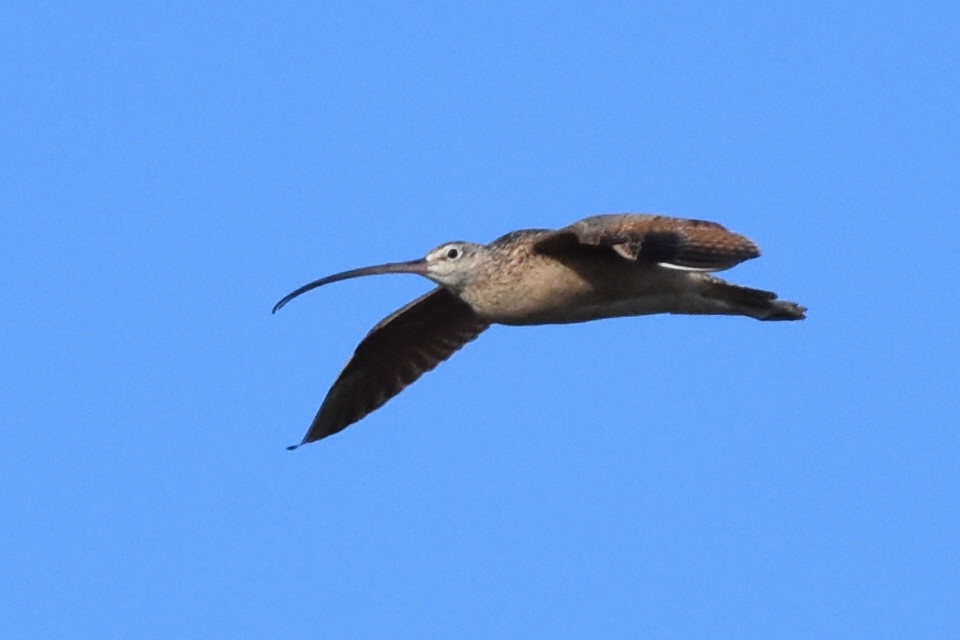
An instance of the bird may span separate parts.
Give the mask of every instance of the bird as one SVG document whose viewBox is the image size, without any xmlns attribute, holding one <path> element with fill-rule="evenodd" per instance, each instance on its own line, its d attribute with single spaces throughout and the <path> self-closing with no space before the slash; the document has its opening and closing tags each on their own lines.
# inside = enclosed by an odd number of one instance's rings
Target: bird
<svg viewBox="0 0 960 640">
<path fill-rule="evenodd" d="M 761 255 L 755 242 L 714 222 L 655 214 L 625 213 L 594 215 L 558 229 L 529 229 L 512 231 L 485 245 L 464 241 L 447 242 L 432 249 L 422 258 L 353 269 L 315 280 L 289 293 L 274 305 L 273 314 L 304 292 L 339 281 L 378 274 L 407 273 L 426 277 L 438 286 L 385 317 L 366 334 L 332 385 L 300 444 L 290 449 L 334 435 L 371 413 L 494 324 L 513 326 L 576 323 L 608 318 L 666 313 L 746 316 L 764 321 L 804 320 L 806 308 L 768 291 L 731 284 L 711 274 Z"/>
</svg>

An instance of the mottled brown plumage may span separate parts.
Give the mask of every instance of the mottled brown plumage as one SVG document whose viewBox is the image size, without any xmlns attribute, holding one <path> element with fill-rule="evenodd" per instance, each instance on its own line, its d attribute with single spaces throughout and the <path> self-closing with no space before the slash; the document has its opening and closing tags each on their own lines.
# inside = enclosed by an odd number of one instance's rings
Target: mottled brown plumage
<svg viewBox="0 0 960 640">
<path fill-rule="evenodd" d="M 589 217 L 558 230 L 523 230 L 509 233 L 486 245 L 463 242 L 446 243 L 429 252 L 423 259 L 351 270 L 312 282 L 285 296 L 274 308 L 274 312 L 295 297 L 314 288 L 340 280 L 383 273 L 416 273 L 441 285 L 388 316 L 366 335 L 330 390 L 301 444 L 326 437 L 363 418 L 494 323 L 517 325 L 582 322 L 601 318 L 659 313 L 742 315 L 762 320 L 802 320 L 805 308 L 777 298 L 775 293 L 728 284 L 706 272 L 722 270 L 760 255 L 755 243 L 712 222 L 641 214 L 615 214 Z"/>
</svg>

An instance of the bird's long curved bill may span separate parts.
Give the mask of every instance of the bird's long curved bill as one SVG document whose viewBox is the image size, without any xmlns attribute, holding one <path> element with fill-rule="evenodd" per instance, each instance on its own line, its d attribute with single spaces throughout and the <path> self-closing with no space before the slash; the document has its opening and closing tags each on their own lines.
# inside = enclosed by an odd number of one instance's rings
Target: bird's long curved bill
<svg viewBox="0 0 960 640">
<path fill-rule="evenodd" d="M 288 294 L 274 305 L 271 313 L 275 313 L 293 299 L 313 289 L 338 281 L 366 276 L 393 273 L 409 273 L 422 275 L 426 274 L 426 262 L 423 258 L 410 261 L 390 263 L 354 269 L 332 275 L 316 280 L 304 285 Z"/>
</svg>

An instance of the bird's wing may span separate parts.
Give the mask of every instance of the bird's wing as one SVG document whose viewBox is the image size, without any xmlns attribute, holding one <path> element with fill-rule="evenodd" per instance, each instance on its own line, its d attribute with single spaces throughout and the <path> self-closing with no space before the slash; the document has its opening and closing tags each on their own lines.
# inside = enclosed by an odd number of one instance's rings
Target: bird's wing
<svg viewBox="0 0 960 640">
<path fill-rule="evenodd" d="M 329 391 L 301 444 L 314 441 L 338 432 L 369 414 L 481 333 L 490 325 L 477 316 L 469 306 L 443 287 L 438 287 L 394 312 L 376 325 L 360 343 Z"/>
<path fill-rule="evenodd" d="M 627 260 L 645 260 L 673 268 L 700 271 L 713 271 L 727 269 L 745 260 L 759 256 L 759 249 L 751 240 L 728 230 L 719 224 L 707 221 L 645 214 L 612 214 L 588 217 L 556 231 L 545 234 L 535 245 L 537 251 L 558 255 L 587 248 L 612 250 Z"/>
</svg>

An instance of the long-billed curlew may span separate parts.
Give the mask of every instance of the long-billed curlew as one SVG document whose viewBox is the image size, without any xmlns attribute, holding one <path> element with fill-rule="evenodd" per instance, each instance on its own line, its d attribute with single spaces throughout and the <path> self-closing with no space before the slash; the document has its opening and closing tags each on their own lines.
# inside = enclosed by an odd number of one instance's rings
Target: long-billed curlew
<svg viewBox="0 0 960 640">
<path fill-rule="evenodd" d="M 588 217 L 558 230 L 523 230 L 511 232 L 486 245 L 460 241 L 445 243 L 428 252 L 424 258 L 355 269 L 316 280 L 288 294 L 273 307 L 274 313 L 298 295 L 320 286 L 345 279 L 384 273 L 411 273 L 424 276 L 440 285 L 381 320 L 362 340 L 329 391 L 301 444 L 312 442 L 338 432 L 369 414 L 493 324 L 526 325 L 581 322 L 612 317 L 662 313 L 741 315 L 763 320 L 803 320 L 805 308 L 795 303 L 778 299 L 775 293 L 733 285 L 709 274 L 760 255 L 754 242 L 713 222 L 642 214 L 613 214 Z"/>
</svg>

